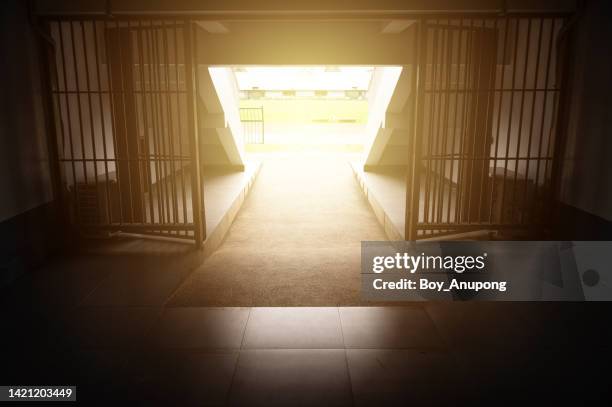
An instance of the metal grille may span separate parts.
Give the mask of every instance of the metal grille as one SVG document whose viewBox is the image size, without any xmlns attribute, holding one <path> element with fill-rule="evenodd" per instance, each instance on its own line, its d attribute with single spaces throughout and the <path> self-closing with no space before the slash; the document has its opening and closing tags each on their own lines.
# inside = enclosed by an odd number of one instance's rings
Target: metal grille
<svg viewBox="0 0 612 407">
<path fill-rule="evenodd" d="M 48 20 L 48 30 L 55 43 L 55 55 L 51 62 L 52 90 L 59 130 L 57 136 L 60 171 L 74 222 L 84 231 L 100 229 L 153 234 L 194 239 L 199 242 L 204 238 L 200 178 L 196 144 L 194 101 L 195 77 L 192 64 L 191 22 L 161 19 L 143 20 L 113 18 Z"/>
<path fill-rule="evenodd" d="M 240 119 L 242 123 L 244 135 L 244 144 L 264 144 L 264 111 L 263 106 L 259 108 L 240 108 Z"/>
<path fill-rule="evenodd" d="M 551 220 L 549 216 L 552 198 L 553 166 L 556 138 L 556 123 L 560 90 L 557 57 L 557 45 L 563 19 L 556 17 L 508 17 L 429 19 L 422 20 L 416 39 L 418 70 L 413 78 L 417 91 L 415 107 L 414 164 L 409 177 L 406 234 L 408 239 L 423 238 L 476 230 L 544 230 Z"/>
</svg>

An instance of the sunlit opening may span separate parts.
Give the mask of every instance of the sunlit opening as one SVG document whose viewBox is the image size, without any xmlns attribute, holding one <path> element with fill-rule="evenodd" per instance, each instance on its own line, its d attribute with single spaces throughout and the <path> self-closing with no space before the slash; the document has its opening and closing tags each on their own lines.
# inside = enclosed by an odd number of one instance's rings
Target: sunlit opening
<svg viewBox="0 0 612 407">
<path fill-rule="evenodd" d="M 266 67 L 233 67 L 232 69 L 239 95 L 239 104 L 245 150 L 251 152 L 318 150 L 350 152 L 362 152 L 367 141 L 367 130 L 373 110 L 378 110 L 373 105 L 378 99 L 380 81 L 374 80 L 376 73 L 388 68 L 379 68 L 368 66 L 316 66 Z M 384 86 L 391 87 L 391 95 L 395 81 Z M 398 74 L 401 68 L 394 67 Z"/>
</svg>

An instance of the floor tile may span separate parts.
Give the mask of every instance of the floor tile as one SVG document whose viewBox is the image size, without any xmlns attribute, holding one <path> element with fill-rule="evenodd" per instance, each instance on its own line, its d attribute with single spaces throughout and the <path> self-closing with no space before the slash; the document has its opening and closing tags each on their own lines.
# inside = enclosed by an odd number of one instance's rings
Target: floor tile
<svg viewBox="0 0 612 407">
<path fill-rule="evenodd" d="M 240 349 L 249 315 L 249 308 L 224 308 L 178 307 L 176 308 L 165 308 L 151 335 L 152 344 L 157 347 L 181 349 Z"/>
<path fill-rule="evenodd" d="M 82 349 L 124 349 L 144 346 L 147 342 L 147 336 L 155 321 L 159 318 L 160 309 L 156 308 L 124 307 L 82 307 L 77 310 L 65 333 L 67 343 L 71 348 Z"/>
<path fill-rule="evenodd" d="M 483 405 L 499 405 L 501 400 L 506 405 L 599 405 L 609 391 L 609 377 L 604 373 L 612 361 L 610 350 L 593 348 L 581 349 L 576 348 L 558 349 L 553 351 L 529 349 L 519 351 L 481 348 L 452 350 L 459 365 L 459 370 L 467 380 L 465 388 L 471 400 L 476 401 Z"/>
<path fill-rule="evenodd" d="M 343 348 L 343 342 L 338 311 L 336 307 L 314 308 L 292 307 L 276 307 L 274 308 L 253 308 L 248 322 L 244 344 L 244 348 L 318 348 L 322 349 Z"/>
<path fill-rule="evenodd" d="M 58 259 L 40 269 L 22 277 L 4 292 L 0 301 L 3 307 L 28 307 L 43 311 L 47 308 L 68 307 L 73 307 L 77 305 L 89 294 L 107 277 L 113 264 L 111 260 L 102 256 L 75 256 L 62 259 Z"/>
<path fill-rule="evenodd" d="M 423 309 L 417 306 L 408 307 L 340 307 L 340 316 L 345 344 L 347 348 L 420 348 L 427 349 L 444 347 L 444 344 L 431 320 Z"/>
<path fill-rule="evenodd" d="M 129 358 L 127 370 L 130 376 L 130 389 L 128 397 L 129 401 L 133 403 L 146 402 L 147 405 L 218 406 L 226 404 L 229 390 L 235 370 L 239 351 L 198 352 L 190 351 L 164 351 L 151 354 L 145 353 Z"/>
<path fill-rule="evenodd" d="M 188 260 L 180 261 L 168 256 L 116 256 L 116 263 L 108 277 L 83 301 L 82 305 L 87 306 L 161 306 L 185 278 L 189 272 Z"/>
<path fill-rule="evenodd" d="M 66 329 L 71 323 L 71 319 L 63 308 L 33 309 L 25 307 L 23 308 L 4 308 L 0 309 L 0 320 L 2 323 L 0 338 L 0 348 L 5 349 L 11 349 L 15 348 L 24 349 L 59 349 L 64 347 L 64 340 L 66 336 Z"/>
<path fill-rule="evenodd" d="M 525 307 L 530 304 L 495 302 L 447 302 L 435 303 L 427 303 L 425 308 L 439 331 L 449 345 L 454 348 L 475 348 L 522 349 L 535 347 L 539 340 L 533 329 L 529 329 L 524 317 Z"/>
<path fill-rule="evenodd" d="M 77 390 L 76 396 L 79 402 L 88 405 L 108 405 L 125 399 L 127 384 L 124 367 L 127 354 L 122 352 L 110 351 L 41 351 L 36 349 L 24 350 L 26 349 L 15 350 L 9 355 L 0 355 L 0 382 L 7 384 L 24 385 L 65 385 L 76 386 Z"/>
<path fill-rule="evenodd" d="M 430 405 L 446 401 L 450 406 L 461 399 L 458 371 L 453 359 L 449 354 L 442 352 L 429 352 L 414 350 L 347 349 L 348 364 L 354 398 L 357 406 L 402 405 Z"/>
<path fill-rule="evenodd" d="M 528 303 L 523 313 L 526 321 L 526 331 L 531 332 L 540 348 L 545 349 L 563 349 L 572 348 L 581 349 L 588 348 L 609 347 L 612 343 L 612 304 L 608 302 L 560 302 L 554 303 L 550 302 Z"/>
<path fill-rule="evenodd" d="M 345 350 L 313 350 L 281 349 L 283 350 L 245 350 L 241 351 L 235 376 L 230 395 L 230 405 L 269 406 L 285 406 L 290 405 L 313 406 L 343 406 L 352 404 L 349 378 L 347 372 Z"/>
</svg>

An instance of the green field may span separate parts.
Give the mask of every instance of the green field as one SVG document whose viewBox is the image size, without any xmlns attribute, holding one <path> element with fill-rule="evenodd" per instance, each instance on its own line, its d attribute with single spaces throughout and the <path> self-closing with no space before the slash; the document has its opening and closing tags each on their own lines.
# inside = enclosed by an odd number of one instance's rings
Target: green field
<svg viewBox="0 0 612 407">
<path fill-rule="evenodd" d="M 255 107 L 264 107 L 264 123 L 275 124 L 304 124 L 327 123 L 346 123 L 365 124 L 367 119 L 367 101 L 361 100 L 320 100 L 312 99 L 278 100 L 271 99 L 267 100 L 240 100 L 240 108 Z"/>
</svg>

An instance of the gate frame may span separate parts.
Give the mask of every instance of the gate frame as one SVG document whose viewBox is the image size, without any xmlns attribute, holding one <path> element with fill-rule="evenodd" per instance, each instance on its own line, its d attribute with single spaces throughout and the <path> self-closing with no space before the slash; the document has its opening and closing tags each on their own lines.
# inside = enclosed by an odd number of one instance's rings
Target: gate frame
<svg viewBox="0 0 612 407">
<path fill-rule="evenodd" d="M 566 29 L 572 25 L 571 17 L 577 12 L 505 12 L 501 13 L 441 13 L 423 14 L 415 16 L 415 31 L 413 47 L 414 59 L 411 82 L 414 93 L 410 98 L 411 108 L 414 119 L 408 142 L 409 149 L 408 168 L 406 180 L 406 195 L 404 239 L 410 241 L 441 237 L 460 238 L 466 233 L 483 230 L 499 232 L 508 231 L 535 231 L 541 234 L 547 234 L 542 226 L 548 227 L 552 226 L 559 211 L 560 182 L 562 174 L 562 161 L 566 140 L 567 111 L 571 95 L 571 55 L 574 48 L 570 45 L 572 34 Z M 554 145 L 552 150 L 550 188 L 546 202 L 551 205 L 545 224 L 539 225 L 500 223 L 480 223 L 458 224 L 449 223 L 427 224 L 419 219 L 421 206 L 420 191 L 422 181 L 420 176 L 423 157 L 422 146 L 424 141 L 422 111 L 426 109 L 424 105 L 425 90 L 421 83 L 426 67 L 427 45 L 425 45 L 427 20 L 473 20 L 478 19 L 482 21 L 493 20 L 496 28 L 499 19 L 528 19 L 531 26 L 531 19 L 541 19 L 563 19 L 556 38 L 552 32 L 554 25 L 551 29 L 551 40 L 555 37 L 555 43 L 551 45 L 551 49 L 556 48 L 556 60 L 548 63 L 556 68 L 557 94 L 558 101 L 555 109 L 553 100 L 553 117 L 551 121 L 551 138 Z M 519 89 L 525 94 L 525 84 Z M 439 231 L 429 236 L 426 232 Z M 504 93 L 500 92 L 500 104 Z M 495 98 L 495 85 L 492 94 Z"/>
<path fill-rule="evenodd" d="M 199 148 L 199 126 L 200 118 L 195 108 L 198 91 L 197 52 L 197 38 L 194 18 L 183 15 L 155 14 L 132 15 L 67 14 L 63 15 L 39 15 L 41 37 L 44 42 L 41 53 L 47 62 L 46 69 L 41 71 L 43 83 L 48 85 L 43 89 L 52 130 L 49 135 L 51 168 L 56 169 L 57 177 L 54 193 L 60 206 L 68 201 L 66 194 L 71 194 L 65 186 L 72 181 L 75 196 L 77 195 L 77 183 L 74 169 L 75 161 L 85 162 L 90 161 L 94 163 L 94 172 L 97 172 L 95 163 L 100 161 L 117 163 L 116 141 L 113 141 L 114 158 L 96 158 L 94 143 L 92 147 L 94 156 L 93 160 L 85 157 L 75 158 L 72 146 L 70 159 L 61 159 L 58 144 L 68 136 L 73 141 L 73 134 L 65 135 L 65 126 L 63 122 L 61 92 L 68 94 L 65 72 L 63 76 L 65 90 L 59 90 L 59 69 L 55 60 L 60 57 L 63 65 L 67 60 L 63 53 L 64 39 L 60 39 L 62 43 L 62 55 L 58 56 L 58 46 L 52 37 L 51 24 L 55 23 L 61 32 L 61 23 L 69 23 L 72 45 L 74 71 L 78 70 L 74 45 L 74 24 L 81 24 L 81 40 L 85 39 L 84 24 L 88 22 L 95 25 L 103 20 L 105 31 L 110 23 L 114 23 L 117 28 L 121 22 L 128 28 L 143 29 L 142 21 L 150 22 L 150 28 L 154 28 L 153 22 L 163 21 L 157 28 L 166 27 L 168 22 L 182 25 L 183 36 L 187 114 L 187 135 L 190 158 L 191 188 L 192 192 L 191 207 L 193 214 L 193 223 L 187 222 L 186 211 L 184 215 L 184 223 L 124 223 L 121 219 L 119 223 L 85 225 L 85 229 L 76 221 L 71 221 L 67 206 L 62 206 L 64 223 L 79 230 L 88 230 L 122 232 L 194 240 L 196 248 L 201 248 L 206 238 L 206 223 Z M 90 69 L 100 70 L 100 52 L 95 38 L 95 58 L 96 67 L 90 67 L 88 52 L 83 44 L 88 87 L 89 81 Z M 91 117 L 93 113 L 91 106 L 91 93 L 103 94 L 98 82 L 98 91 L 80 91 L 77 84 L 76 94 L 85 93 L 91 127 Z M 83 120 L 80 96 L 77 96 L 78 106 L 78 121 L 80 133 L 81 146 L 83 149 Z M 72 180 L 67 174 L 63 176 L 60 167 L 67 160 L 73 165 Z M 112 93 L 109 76 L 108 91 L 112 125 L 115 125 L 112 112 L 115 108 Z M 70 114 L 69 102 L 66 95 L 65 100 L 67 113 Z M 91 175 L 83 163 L 84 177 Z M 104 115 L 101 104 L 98 113 Z M 72 124 L 68 123 L 69 132 L 72 132 Z M 97 72 L 96 79 L 100 83 L 100 76 Z M 108 59 L 108 51 L 105 44 L 105 53 Z M 106 172 L 106 183 L 110 179 Z M 113 129 L 111 138 L 116 136 Z M 109 34 L 103 32 L 104 39 Z M 106 143 L 106 135 L 101 143 Z M 189 232 L 193 232 L 193 237 L 189 237 Z M 91 136 L 95 138 L 93 130 Z M 98 180 L 92 185 L 97 185 Z"/>
</svg>

